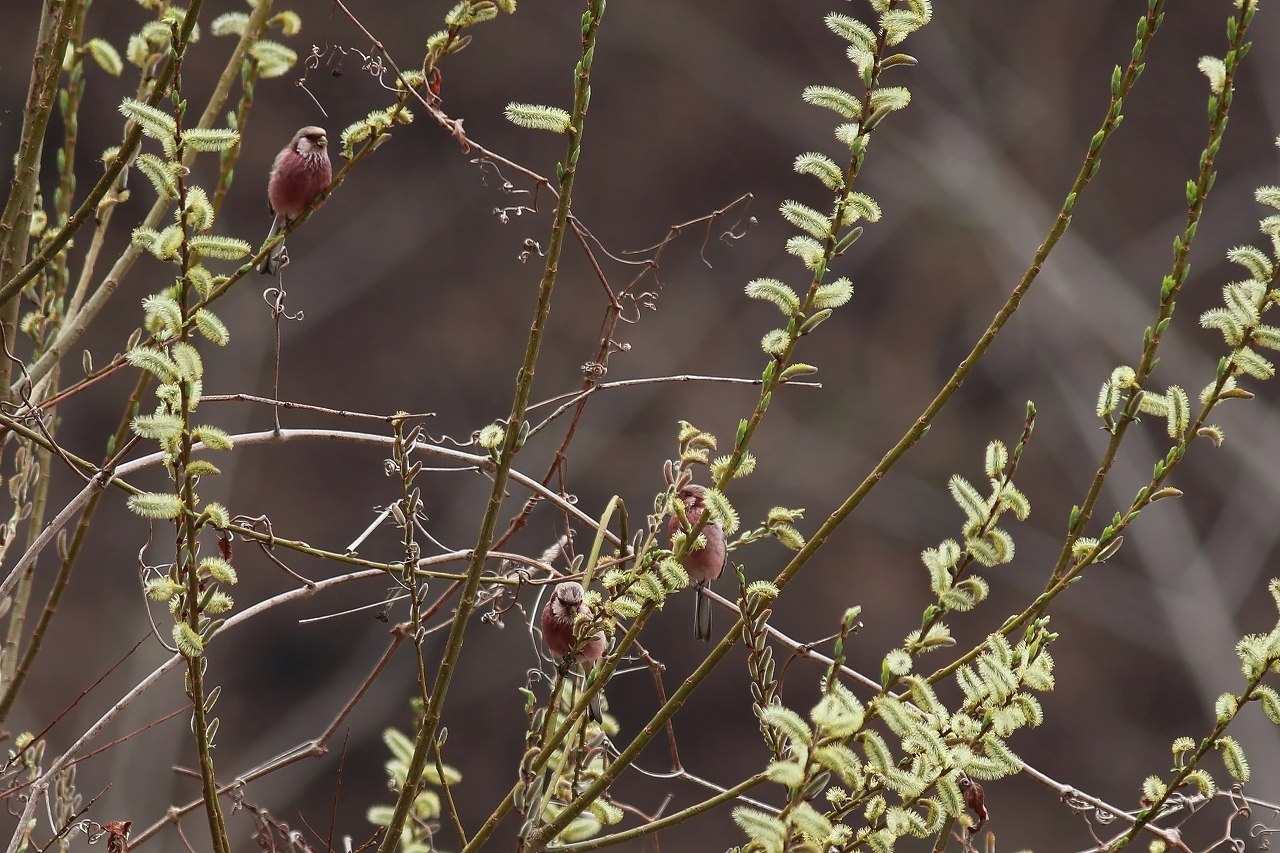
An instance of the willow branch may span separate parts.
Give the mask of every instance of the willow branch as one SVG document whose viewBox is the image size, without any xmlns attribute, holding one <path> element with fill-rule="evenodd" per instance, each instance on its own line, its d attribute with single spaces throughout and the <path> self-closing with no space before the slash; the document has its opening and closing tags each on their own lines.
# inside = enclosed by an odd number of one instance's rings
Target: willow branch
<svg viewBox="0 0 1280 853">
<path fill-rule="evenodd" d="M 33 632 L 27 648 L 0 700 L 0 725 L 6 719 L 40 648 L 70 579 L 71 572 L 77 560 L 103 493 L 102 488 L 98 488 L 90 494 L 46 601 L 45 607 Z M 141 398 L 149 384 L 149 375 L 143 372 L 109 449 L 124 446 L 128 435 L 129 424 Z M 104 469 L 111 465 L 110 456 L 104 463 Z M 62 526 L 58 524 L 52 532 L 55 536 Z"/>
<path fill-rule="evenodd" d="M 64 322 L 53 342 L 28 370 L 33 383 L 41 380 L 80 337 L 117 289 L 143 251 L 140 246 L 131 242 L 116 261 L 101 284 L 78 311 Z M 253 11 L 244 32 L 235 47 L 196 126 L 200 129 L 209 129 L 217 121 L 250 44 L 262 34 L 271 13 L 272 0 L 263 0 Z M 95 208 L 110 184 L 99 194 L 98 189 L 109 176 L 114 181 L 112 166 L 129 152 L 130 138 L 135 146 L 142 132 L 135 126 L 129 132 L 119 153 L 81 207 L 63 229 L 27 266 L 35 265 L 31 277 L 47 259 L 42 260 L 64 235 L 69 239 L 72 226 L 77 229 Z M 140 225 L 154 229 L 168 212 L 171 201 L 159 197 Z M 147 102 L 154 106 L 165 92 L 167 74 L 172 75 L 172 60 L 168 60 L 155 89 Z M 202 0 L 194 0 L 191 11 L 184 22 L 184 29 L 193 25 Z M 184 153 L 183 164 L 190 168 L 197 152 L 192 149 Z M 24 283 L 25 268 L 14 279 L 20 288 Z M 0 302 L 6 297 L 7 284 L 0 288 Z"/>
<path fill-rule="evenodd" d="M 26 248 L 30 215 L 30 205 L 38 186 L 39 160 L 47 127 L 55 105 L 63 57 L 73 32 L 79 4 L 76 0 L 46 0 L 42 7 L 38 41 L 32 60 L 33 64 L 23 118 L 22 129 L 14 164 L 15 169 L 8 196 L 0 220 L 0 276 L 5 275 L 21 260 Z M 7 303 L 21 288 L 1 288 L 0 304 Z"/>
<path fill-rule="evenodd" d="M 547 848 L 549 853 L 582 853 L 627 842 L 677 825 L 735 799 L 768 779 L 765 774 L 757 774 L 715 796 L 669 816 L 626 831 L 607 835 L 586 841 Z"/>
<path fill-rule="evenodd" d="M 141 140 L 142 130 L 138 124 L 126 125 L 125 137 L 116 155 L 106 167 L 102 176 L 76 211 L 57 233 L 11 278 L 0 285 L 0 303 L 6 302 L 36 276 L 41 268 L 53 258 L 96 209 L 121 172 L 132 159 Z M 145 101 L 149 106 L 156 107 L 167 94 L 174 70 L 172 53 L 159 72 Z M 183 46 L 187 43 L 198 18 L 204 0 L 192 0 L 181 27 L 178 40 Z M 60 58 L 53 66 L 60 70 Z"/>
<path fill-rule="evenodd" d="M 515 395 L 493 478 L 493 486 L 477 538 L 475 553 L 459 598 L 452 624 L 404 783 L 386 832 L 379 846 L 379 853 L 394 853 L 426 763 L 462 647 L 466 625 L 473 610 L 487 551 L 491 544 L 524 421 L 539 353 L 549 314 L 561 256 L 589 98 L 590 70 L 604 4 L 603 0 L 590 0 L 583 23 L 582 58 L 578 63 L 574 88 L 573 111 L 567 131 L 566 155 L 560 174 L 560 191 L 534 318 L 523 363 L 518 373 Z"/>
<path fill-rule="evenodd" d="M 1079 507 L 1043 593 L 1023 612 L 1005 621 L 999 632 L 1007 636 L 1042 615 L 1052 601 L 1090 566 L 1101 551 L 1137 514 L 1131 509 L 1120 524 L 1107 529 L 1091 552 L 1074 565 L 1070 565 L 1074 545 L 1083 533 L 1095 507 L 1129 427 L 1138 419 L 1142 389 L 1158 362 L 1156 355 L 1164 333 L 1170 323 L 1182 285 L 1189 270 L 1189 254 L 1207 197 L 1215 178 L 1214 163 L 1227 123 L 1238 64 L 1247 50 L 1244 40 L 1249 23 L 1257 9 L 1255 0 L 1248 0 L 1241 9 L 1230 47 L 1223 90 L 1210 124 L 1208 141 L 1202 155 L 1197 180 L 1189 186 L 1187 227 L 1175 241 L 1173 268 L 1162 284 L 1155 325 L 1145 330 L 1141 358 L 1135 373 L 1134 387 L 1115 426 L 1086 495 Z M 932 684 L 977 657 L 981 649 L 976 649 L 929 676 Z M 1188 445 L 1195 437 L 1194 429 L 1189 439 L 1183 441 L 1176 456 L 1153 481 L 1159 486 L 1181 459 Z M 1217 400 L 1211 398 L 1196 423 L 1197 430 Z M 1137 510 L 1146 505 L 1154 488 L 1134 505 Z M 1225 375 L 1220 377 L 1214 395 L 1222 391 Z"/>
<path fill-rule="evenodd" d="M 220 797 L 247 783 L 254 781 L 307 758 L 323 756 L 328 752 L 327 744 L 350 713 L 367 692 L 389 662 L 405 637 L 403 631 L 392 629 L 393 638 L 388 648 L 352 696 L 334 718 L 319 735 L 278 756 L 236 776 L 234 780 L 220 787 L 218 793 Z M 154 823 L 135 837 L 131 837 L 129 849 L 133 850 L 152 838 L 170 824 L 177 825 L 181 818 L 202 806 L 205 801 L 203 797 L 181 806 L 171 806 L 164 817 Z M 355 579 L 355 575 L 346 577 Z"/>
<path fill-rule="evenodd" d="M 136 685 L 110 708 L 40 775 L 31 786 L 27 801 L 6 853 L 16 853 L 25 834 L 24 830 L 43 794 L 61 771 L 75 755 L 110 725 L 121 712 L 165 675 L 179 667 L 185 660 L 181 654 L 174 654 Z M 319 592 L 355 581 L 384 576 L 380 570 L 365 570 L 318 581 L 311 587 L 299 587 L 258 603 L 228 619 L 219 631 L 221 633 L 278 606 L 308 598 Z"/>
<path fill-rule="evenodd" d="M 1055 791 L 1062 800 L 1077 800 L 1087 804 L 1098 812 L 1123 821 L 1133 825 L 1137 825 L 1137 817 L 1098 798 L 1063 783 L 1058 782 L 1035 768 L 1025 765 L 1021 771 L 1026 775 Z M 1140 828 L 1168 844 L 1173 845 L 1175 849 L 1186 851 L 1186 845 L 1181 842 L 1179 832 L 1171 830 L 1166 830 L 1148 823 Z"/>
</svg>

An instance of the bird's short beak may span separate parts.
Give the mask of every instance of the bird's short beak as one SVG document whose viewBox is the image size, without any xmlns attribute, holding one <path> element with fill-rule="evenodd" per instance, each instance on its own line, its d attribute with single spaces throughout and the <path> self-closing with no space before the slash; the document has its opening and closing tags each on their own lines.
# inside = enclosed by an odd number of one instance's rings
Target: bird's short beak
<svg viewBox="0 0 1280 853">
<path fill-rule="evenodd" d="M 321 148 L 327 147 L 328 142 L 327 137 L 323 136 L 318 138 L 317 143 Z"/>
</svg>

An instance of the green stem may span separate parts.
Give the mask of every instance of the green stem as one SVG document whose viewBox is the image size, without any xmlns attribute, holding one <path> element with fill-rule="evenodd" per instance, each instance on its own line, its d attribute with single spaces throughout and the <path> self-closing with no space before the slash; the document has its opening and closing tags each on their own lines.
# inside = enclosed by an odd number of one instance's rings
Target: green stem
<svg viewBox="0 0 1280 853">
<path fill-rule="evenodd" d="M 199 753 L 200 769 L 205 806 L 215 853 L 230 853 L 230 846 L 227 838 L 224 819 L 217 794 L 218 790 L 208 737 L 209 731 L 204 704 L 203 656 L 188 658 L 188 672 L 193 700 L 193 716 L 196 740 Z"/>
<path fill-rule="evenodd" d="M 12 678 L 6 680 L 6 689 L 0 700 L 0 726 L 5 721 L 38 653 L 65 590 L 104 491 L 100 490 L 93 494 L 81 515 L 67 552 L 62 561 L 59 572 L 47 597 L 45 607 L 34 630 L 28 646 Z M 140 375 L 138 383 L 112 442 L 109 444 L 104 465 L 109 463 L 117 448 L 123 447 L 129 433 L 129 425 L 150 382 L 150 375 L 144 371 Z"/>
<path fill-rule="evenodd" d="M 1271 667 L 1264 665 L 1250 681 L 1243 694 L 1237 698 L 1235 710 L 1219 719 L 1212 733 L 1203 740 L 1197 750 L 1180 769 L 1163 793 L 1155 802 L 1138 813 L 1134 822 L 1126 834 L 1106 848 L 1106 853 L 1113 853 L 1124 848 L 1142 832 L 1160 812 L 1173 794 L 1184 785 L 1205 755 L 1216 746 L 1218 741 L 1243 707 L 1254 698 L 1256 690 Z"/>
<path fill-rule="evenodd" d="M 96 210 L 99 203 L 110 189 L 123 169 L 131 160 L 142 138 L 142 128 L 135 124 L 128 128 L 119 150 L 89 194 L 65 225 L 12 277 L 8 277 L 9 270 L 4 270 L 0 278 L 4 283 L 0 288 L 0 303 L 8 300 L 36 276 L 41 268 L 63 247 Z M 167 94 L 174 70 L 174 63 L 171 55 L 160 70 L 145 101 L 149 106 L 156 107 Z M 204 0 L 192 0 L 181 29 L 178 40 L 181 46 L 186 46 Z M 221 78 L 215 90 L 215 99 L 220 92 L 223 102 L 232 82 L 227 79 L 225 87 Z M 242 47 L 245 43 L 243 38 L 235 50 L 243 56 Z M 271 0 L 263 0 L 269 8 Z"/>
<path fill-rule="evenodd" d="M 1141 74 L 1147 49 L 1162 19 L 1163 0 L 1150 0 L 1148 13 L 1142 20 L 1145 24 L 1134 47 L 1132 61 L 1120 78 L 1102 127 L 1094 137 L 1080 170 L 1049 232 L 1020 281 L 978 341 L 947 382 L 900 440 L 890 449 L 856 489 L 829 517 L 804 547 L 795 555 L 778 578 L 784 582 L 790 580 L 893 467 L 925 434 L 933 421 L 982 358 L 1013 314 L 1041 271 L 1045 262 L 1070 224 L 1072 211 L 1079 197 L 1098 170 L 1106 143 L 1120 123 L 1122 102 Z"/>
<path fill-rule="evenodd" d="M 1201 157 L 1199 174 L 1189 196 L 1187 226 L 1176 242 L 1173 266 L 1170 275 L 1165 277 L 1155 325 L 1146 329 L 1141 359 L 1135 373 L 1135 384 L 1112 434 L 1077 516 L 1069 531 L 1044 591 L 1028 608 L 1002 625 L 999 632 L 1006 636 L 1043 615 L 1050 603 L 1090 566 L 1098 554 L 1150 501 L 1150 496 L 1166 479 L 1183 457 L 1185 451 L 1217 400 L 1211 397 L 1187 436 L 1183 438 L 1174 457 L 1159 475 L 1154 477 L 1145 495 L 1133 504 L 1121 523 L 1108 527 L 1090 553 L 1072 566 L 1071 560 L 1074 547 L 1092 514 L 1128 429 L 1138 419 L 1141 390 L 1157 363 L 1156 353 L 1176 306 L 1176 300 L 1189 269 L 1189 254 L 1208 194 L 1216 176 L 1213 166 L 1225 130 L 1233 92 L 1233 83 L 1238 66 L 1249 46 L 1243 40 L 1256 9 L 1255 0 L 1250 0 L 1241 10 L 1227 59 L 1225 83 L 1210 123 L 1209 139 Z M 980 646 L 929 676 L 931 684 L 946 677 L 980 655 Z M 1220 392 L 1226 375 L 1220 377 L 1215 394 Z"/>
<path fill-rule="evenodd" d="M 73 32 L 79 4 L 76 0 L 47 0 L 43 5 L 37 46 L 32 60 L 33 64 L 10 192 L 0 219 L 0 281 L 21 261 L 26 248 L 31 209 L 31 201 L 38 190 L 39 160 L 47 127 L 54 108 L 63 57 Z M 0 292 L 0 303 L 7 303 L 19 288 Z"/>
<path fill-rule="evenodd" d="M 948 817 L 945 821 L 933 849 L 933 853 L 944 853 L 946 847 L 950 839 L 950 834 L 955 824 L 956 819 L 952 817 Z"/>
<path fill-rule="evenodd" d="M 172 463 L 171 472 L 181 510 L 176 520 L 177 546 L 175 560 L 179 580 L 185 580 L 186 594 L 178 619 L 184 619 L 197 643 L 195 650 L 183 650 L 187 660 L 187 692 L 193 706 L 192 727 L 197 750 L 208 825 L 215 853 L 231 853 L 225 822 L 217 793 L 218 789 L 212 754 L 212 733 L 207 718 L 204 673 L 207 661 L 203 644 L 213 635 L 202 637 L 202 595 L 205 591 L 199 572 L 199 534 L 202 526 L 198 521 L 198 499 L 195 492 L 195 478 L 190 471 L 194 441 L 191 422 L 192 403 L 190 382 L 180 377 L 178 384 L 181 428 L 177 458 Z M 175 178 L 177 189 L 177 217 L 181 230 L 179 253 L 180 273 L 177 284 L 181 321 L 177 342 L 189 343 L 192 312 L 189 303 L 191 287 L 189 272 L 195 262 L 189 247 L 191 237 L 187 211 L 188 190 L 184 174 L 180 173 Z M 180 43 L 173 53 L 175 99 L 173 146 L 179 162 L 185 162 L 188 153 L 182 139 L 184 110 L 182 67 L 185 57 L 185 43 Z"/>
<path fill-rule="evenodd" d="M 785 586 L 902 456 L 924 435 L 930 424 L 974 368 L 1017 308 L 1070 223 L 1072 208 L 1100 166 L 1101 151 L 1121 120 L 1120 106 L 1142 72 L 1146 50 L 1161 21 L 1164 0 L 1149 0 L 1149 10 L 1142 20 L 1130 67 L 1117 78 L 1110 106 L 1101 130 L 1095 135 L 1079 173 L 1049 233 L 1020 282 L 968 356 L 917 421 L 781 572 L 774 584 Z M 741 617 L 706 659 L 589 789 L 565 808 L 557 818 L 530 838 L 529 851 L 537 853 L 594 799 L 598 797 L 640 752 L 731 648 L 742 629 Z M 738 442 L 722 480 L 726 483 L 745 451 L 745 445 L 768 402 L 768 387 L 764 388 L 756 410 Z M 710 519 L 705 512 L 685 540 L 690 543 Z M 796 340 L 794 334 L 783 358 L 783 364 Z M 816 285 L 811 288 L 805 305 L 811 304 Z M 642 621 L 647 614 L 644 610 L 636 621 Z M 478 835 L 467 852 L 477 846 Z M 626 649 L 624 640 L 618 651 Z M 857 157 L 850 174 L 857 166 Z"/>
<path fill-rule="evenodd" d="M 623 832 L 611 834 L 587 841 L 548 848 L 548 853 L 582 853 L 630 841 L 675 826 L 733 800 L 767 780 L 765 774 L 757 774 L 713 797 L 666 817 Z"/>
<path fill-rule="evenodd" d="M 596 569 L 603 544 L 613 514 L 622 503 L 620 496 L 614 495 L 610 500 L 601 517 L 586 565 L 586 569 L 582 583 L 583 589 L 588 589 Z M 622 540 L 625 544 L 625 530 Z"/>
<path fill-rule="evenodd" d="M 599 27 L 605 4 L 604 0 L 589 0 L 583 19 L 582 38 L 582 56 L 576 68 L 573 110 L 567 133 L 566 157 L 560 171 L 560 191 L 534 318 L 523 363 L 517 375 L 515 396 L 493 480 L 493 485 L 472 558 L 421 727 L 417 735 L 414 753 L 391 820 L 379 846 L 379 853 L 393 853 L 397 845 L 413 799 L 416 795 L 462 647 L 466 625 L 473 610 L 484 564 L 490 547 L 525 416 L 540 348 L 547 322 L 568 220 L 586 113 L 590 97 L 590 72 Z"/>
<path fill-rule="evenodd" d="M 241 75 L 242 92 L 235 116 L 235 128 L 240 137 L 222 159 L 218 182 L 211 203 L 216 219 L 234 177 L 234 168 L 241 150 L 241 143 L 254 101 L 254 91 L 259 71 L 259 64 L 255 58 L 249 57 L 244 60 Z"/>
<path fill-rule="evenodd" d="M 445 806 L 461 845 L 465 847 L 467 843 L 466 837 L 444 768 L 439 741 L 434 744 L 434 754 L 435 764 L 440 781 Z"/>
<path fill-rule="evenodd" d="M 736 642 L 741 630 L 740 623 L 726 635 L 697 668 L 681 685 L 671 697 L 593 784 L 563 809 L 556 818 L 530 837 L 525 848 L 530 853 L 538 853 L 592 802 L 602 795 L 624 769 L 632 764 L 647 745 L 663 728 L 667 719 L 674 715 L 697 687 L 716 667 Z M 464 853 L 472 853 L 478 846 L 474 837 L 472 844 Z"/>
<path fill-rule="evenodd" d="M 1200 161 L 1200 170 L 1194 186 L 1194 194 L 1189 198 L 1186 228 L 1176 241 L 1173 267 L 1163 286 L 1154 329 L 1148 328 L 1134 386 L 1124 412 L 1112 436 L 1075 522 L 1070 528 L 1050 578 L 1050 585 L 1060 579 L 1071 557 L 1072 547 L 1086 527 L 1128 428 L 1137 418 L 1140 391 L 1155 366 L 1157 349 L 1174 311 L 1177 296 L 1189 270 L 1189 255 L 1207 197 L 1215 177 L 1213 166 L 1225 130 L 1233 92 L 1233 82 L 1240 61 L 1246 32 L 1256 8 L 1256 0 L 1247 0 L 1240 13 L 1239 24 L 1231 41 L 1226 64 L 1226 75 L 1221 97 L 1216 99 L 1216 109 L 1211 116 L 1209 139 Z"/>
<path fill-rule="evenodd" d="M 74 164 L 78 135 L 78 109 L 84 95 L 83 74 L 83 28 L 91 0 L 83 0 L 76 14 L 69 46 L 77 53 L 66 88 L 67 98 L 67 109 L 63 115 L 64 127 L 63 164 L 55 206 L 58 224 L 62 224 L 70 214 L 75 188 Z"/>
<path fill-rule="evenodd" d="M 50 605 L 55 608 L 70 575 L 65 560 L 52 589 L 48 601 L 21 661 L 17 660 L 36 564 L 34 559 L 24 573 L 14 596 L 0 679 L 5 688 L 0 704 L 0 723 L 5 719 L 38 649 L 51 616 Z M 64 103 L 59 98 L 64 126 L 64 141 L 60 156 L 61 166 L 54 213 L 55 221 L 65 220 L 74 192 L 74 166 L 78 124 L 77 115 L 83 92 L 83 71 L 81 59 L 78 55 L 69 74 Z M 32 512 L 28 524 L 28 547 L 36 540 L 43 522 L 52 474 L 50 449 L 44 448 L 38 456 L 39 472 Z M 84 0 L 72 11 L 71 32 L 66 50 L 78 50 L 81 44 L 84 20 L 89 0 Z M 51 284 L 58 300 L 65 297 L 66 253 L 61 253 L 46 283 Z M 61 321 L 50 307 L 54 302 L 47 293 L 39 295 L 38 301 L 48 320 Z M 57 370 L 42 395 L 48 399 L 56 394 Z M 52 409 L 46 418 L 51 436 L 56 428 L 57 419 Z M 40 350 L 45 330 L 42 326 L 35 342 L 36 352 Z M 101 495 L 99 491 L 92 496 L 94 504 Z"/>
<path fill-rule="evenodd" d="M 58 186 L 55 192 L 54 215 L 50 221 L 62 225 L 69 215 L 76 188 L 75 165 L 78 137 L 78 111 L 84 95 L 83 42 L 83 30 L 90 0 L 83 0 L 76 14 L 71 37 L 67 49 L 74 57 L 66 86 L 59 94 L 59 106 L 64 128 L 64 142 L 58 156 L 61 167 Z M 59 304 L 65 306 L 66 293 L 68 282 L 68 253 L 64 250 L 57 255 L 49 277 L 55 284 Z M 66 307 L 55 315 L 59 325 L 66 320 Z"/>
<path fill-rule="evenodd" d="M 5 685 L 12 689 L 16 672 L 17 658 L 30 599 L 34 573 L 38 560 L 32 560 L 18 585 L 11 610 L 9 632 L 5 648 L 4 671 L 0 675 Z M 31 513 L 27 525 L 27 548 L 31 546 L 40 535 L 47 506 L 49 489 L 52 477 L 52 449 L 40 448 L 36 455 L 38 473 Z M 52 423 L 49 429 L 52 434 Z"/>
</svg>

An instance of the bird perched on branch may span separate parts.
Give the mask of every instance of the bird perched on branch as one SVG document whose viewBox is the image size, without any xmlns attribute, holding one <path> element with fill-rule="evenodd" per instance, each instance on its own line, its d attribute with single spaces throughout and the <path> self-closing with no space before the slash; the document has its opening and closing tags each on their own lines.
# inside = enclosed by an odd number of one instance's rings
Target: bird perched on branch
<svg viewBox="0 0 1280 853">
<path fill-rule="evenodd" d="M 584 589 L 578 582 L 569 581 L 557 584 L 541 614 L 541 627 L 545 643 L 552 656 L 561 662 L 577 644 L 577 651 L 573 654 L 572 661 L 590 668 L 595 666 L 604 653 L 606 642 L 604 633 L 600 632 L 579 643 L 574 633 L 574 623 L 579 614 L 590 615 L 590 611 L 583 602 Z M 598 691 L 593 698 L 589 709 L 592 719 L 599 722 L 602 717 Z"/>
<path fill-rule="evenodd" d="M 711 601 L 704 593 L 711 583 L 721 575 L 726 561 L 726 542 L 723 529 L 719 520 L 712 520 L 702 529 L 701 534 L 706 540 L 706 546 L 689 551 L 682 563 L 695 587 L 695 638 L 710 642 L 712 625 Z M 706 488 L 690 483 L 679 490 L 678 497 L 683 504 L 685 516 L 691 528 L 698 523 L 706 509 L 705 502 Z M 668 521 L 668 535 L 673 536 L 681 528 L 679 516 L 673 514 Z"/>
<path fill-rule="evenodd" d="M 307 126 L 298 130 L 290 141 L 275 158 L 269 178 L 268 197 L 274 220 L 267 239 L 274 238 L 289 221 L 303 212 L 332 181 L 332 168 L 327 149 L 328 140 L 325 130 L 317 126 Z M 271 251 L 258 268 L 261 274 L 273 274 L 279 269 L 284 247 L 283 241 Z"/>
</svg>

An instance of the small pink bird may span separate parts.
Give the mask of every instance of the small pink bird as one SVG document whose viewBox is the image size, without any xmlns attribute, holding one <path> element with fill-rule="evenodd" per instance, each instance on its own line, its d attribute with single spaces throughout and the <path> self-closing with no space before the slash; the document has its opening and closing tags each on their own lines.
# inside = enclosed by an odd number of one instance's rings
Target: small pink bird
<svg viewBox="0 0 1280 853">
<path fill-rule="evenodd" d="M 726 562 L 726 543 L 723 529 L 719 521 L 711 521 L 700 531 L 706 540 L 706 545 L 687 554 L 682 563 L 695 587 L 696 598 L 695 611 L 695 638 L 710 642 L 712 625 L 711 600 L 702 593 L 722 572 Z M 680 489 L 679 498 L 683 503 L 687 520 L 691 526 L 696 525 L 705 511 L 704 496 L 707 490 L 702 486 L 690 484 Z M 668 521 L 668 533 L 671 537 L 680 527 L 679 518 L 673 514 Z"/>
<path fill-rule="evenodd" d="M 574 623 L 578 614 L 590 614 L 589 610 L 583 602 L 584 590 L 579 583 L 570 581 L 557 584 L 541 614 L 541 628 L 548 650 L 555 659 L 562 661 L 575 645 L 580 646 L 571 659 L 577 663 L 592 667 L 602 657 L 606 644 L 605 634 L 601 632 L 581 643 L 574 637 Z M 592 720 L 599 722 L 601 718 L 600 694 L 596 693 L 589 709 Z"/>
<path fill-rule="evenodd" d="M 327 151 L 328 140 L 324 129 L 316 126 L 307 126 L 300 129 L 275 158 L 269 179 L 268 198 L 274 218 L 267 240 L 277 235 L 288 221 L 302 213 L 332 181 L 332 167 Z M 282 243 L 275 247 L 259 267 L 259 273 L 275 274 L 285 247 Z"/>
</svg>

